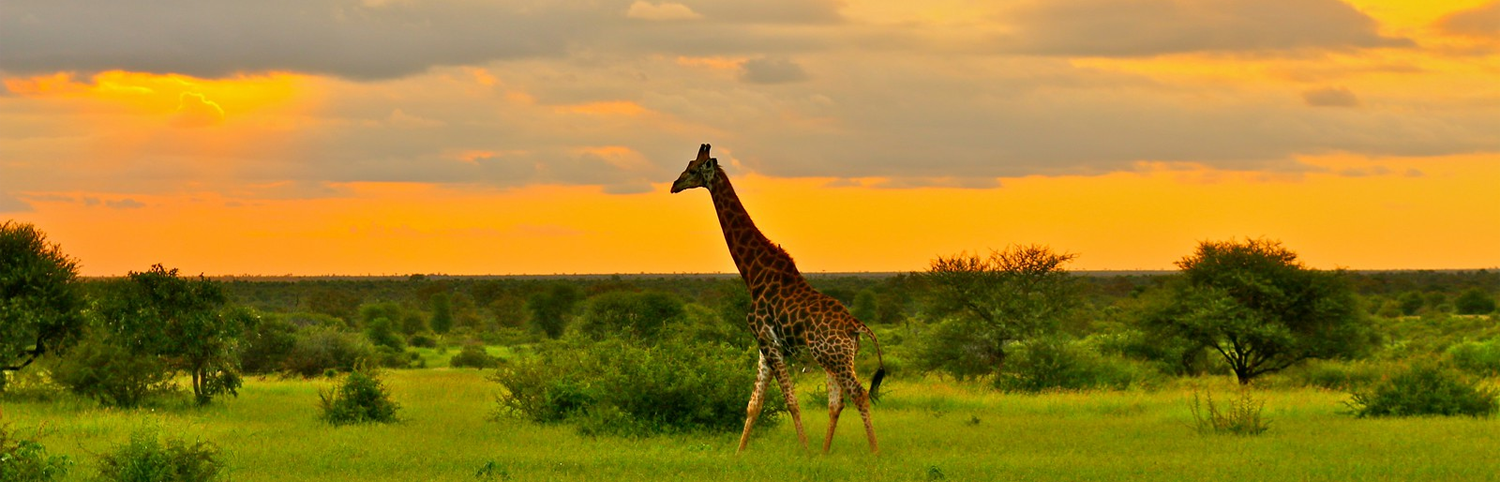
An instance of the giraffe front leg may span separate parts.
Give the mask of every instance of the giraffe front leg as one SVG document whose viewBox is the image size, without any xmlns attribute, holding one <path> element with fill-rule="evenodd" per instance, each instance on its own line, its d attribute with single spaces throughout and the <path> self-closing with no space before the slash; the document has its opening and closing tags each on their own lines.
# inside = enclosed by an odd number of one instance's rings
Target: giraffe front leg
<svg viewBox="0 0 1500 482">
<path fill-rule="evenodd" d="M 829 424 L 822 453 L 827 454 L 830 450 L 832 441 L 841 411 L 844 407 L 844 398 L 839 387 L 840 383 L 832 372 L 828 372 L 827 379 L 827 383 L 829 399 Z"/>
<path fill-rule="evenodd" d="M 807 449 L 807 440 L 800 415 L 800 407 L 795 396 L 794 383 L 784 362 L 779 354 L 774 354 L 773 358 L 770 360 L 772 369 L 784 395 L 787 408 L 791 415 L 796 429 L 799 440 L 804 451 Z"/>
<path fill-rule="evenodd" d="M 764 394 L 770 378 L 770 366 L 767 361 L 765 354 L 761 353 L 757 367 L 757 376 L 754 388 L 747 409 L 747 416 L 736 454 L 743 452 L 748 442 L 752 428 L 762 408 L 764 400 Z"/>
</svg>

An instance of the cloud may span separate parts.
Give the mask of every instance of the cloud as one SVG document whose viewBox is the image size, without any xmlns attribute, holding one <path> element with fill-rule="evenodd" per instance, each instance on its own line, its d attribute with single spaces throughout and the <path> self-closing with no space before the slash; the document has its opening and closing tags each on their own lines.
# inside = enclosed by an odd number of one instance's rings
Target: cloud
<svg viewBox="0 0 1500 482">
<path fill-rule="evenodd" d="M 3 191 L 0 191 L 0 213 L 8 213 L 29 212 L 34 209 L 31 205 L 19 199 L 14 197 Z"/>
<path fill-rule="evenodd" d="M 106 207 L 117 209 L 137 209 L 147 206 L 143 203 L 129 198 L 117 200 L 105 201 L 104 203 Z"/>
<path fill-rule="evenodd" d="M 626 14 L 627 18 L 655 21 L 668 21 L 701 19 L 702 16 L 683 4 L 678 3 L 666 2 L 655 4 L 642 0 L 638 0 L 629 6 Z"/>
<path fill-rule="evenodd" d="M 1358 107 L 1360 102 L 1353 92 L 1346 88 L 1342 87 L 1328 87 L 1324 88 L 1313 89 L 1302 92 L 1302 97 L 1306 105 L 1317 107 Z"/>
<path fill-rule="evenodd" d="M 704 1 L 685 2 L 696 11 L 703 13 L 706 18 L 718 22 L 757 24 L 830 24 L 843 22 L 843 17 L 839 11 L 844 2 L 840 0 L 768 0 L 746 1 L 742 0 Z"/>
<path fill-rule="evenodd" d="M 788 59 L 782 58 L 756 58 L 745 61 L 742 68 L 740 79 L 747 82 L 759 84 L 776 84 L 802 81 L 810 78 L 805 70 L 798 64 Z"/>
<path fill-rule="evenodd" d="M 590 36 L 592 25 L 608 25 L 610 14 L 570 2 L 524 2 L 502 3 L 456 0 L 428 2 L 362 2 L 350 0 L 273 0 L 249 2 L 230 0 L 164 0 L 145 6 L 128 2 L 102 2 L 79 0 L 7 0 L 0 22 L 0 44 L 25 47 L 0 49 L 0 65 L 12 73 L 91 72 L 118 69 L 141 72 L 186 74 L 204 78 L 219 78 L 243 72 L 291 71 L 363 79 L 382 79 L 411 75 L 439 65 L 468 65 L 499 59 L 562 55 L 572 41 Z"/>
<path fill-rule="evenodd" d="M 1014 30 L 1000 41 L 1000 48 L 1006 52 L 1067 56 L 1131 57 L 1186 53 L 1259 52 L 1308 49 L 1346 50 L 1350 49 L 1415 46 L 1409 39 L 1382 36 L 1374 19 L 1337 0 L 1092 0 L 1042 1 L 1038 0 L 1012 11 L 1006 17 Z"/>
<path fill-rule="evenodd" d="M 203 94 L 188 92 L 183 92 L 180 96 L 179 105 L 170 122 L 173 126 L 190 128 L 214 126 L 224 122 L 224 111 L 217 103 L 207 100 Z"/>
<path fill-rule="evenodd" d="M 566 57 L 574 51 L 647 51 L 685 54 L 759 49 L 763 52 L 808 47 L 820 34 L 763 28 L 776 25 L 815 26 L 840 23 L 839 2 L 828 0 L 701 0 L 693 1 L 601 0 L 594 2 L 563 0 L 493 2 L 473 0 L 395 1 L 324 0 L 162 0 L 146 4 L 76 0 L 7 0 L 0 18 L 0 45 L 23 45 L 27 48 L 0 48 L 0 66 L 10 74 L 31 75 L 66 71 L 86 74 L 110 70 L 183 74 L 203 78 L 223 78 L 245 73 L 295 72 L 364 80 L 380 80 L 412 76 L 440 66 L 475 66 L 494 61 Z M 643 22 L 639 20 L 679 20 L 702 19 L 706 22 Z"/>
<path fill-rule="evenodd" d="M 1436 24 L 1439 30 L 1451 35 L 1474 37 L 1500 37 L 1500 0 L 1479 7 L 1454 13 L 1439 20 Z"/>
</svg>

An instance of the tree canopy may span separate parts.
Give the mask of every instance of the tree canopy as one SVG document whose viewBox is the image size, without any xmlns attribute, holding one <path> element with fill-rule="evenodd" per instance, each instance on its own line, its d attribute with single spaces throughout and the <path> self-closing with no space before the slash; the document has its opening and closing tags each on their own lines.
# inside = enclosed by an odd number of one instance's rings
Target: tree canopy
<svg viewBox="0 0 1500 482">
<path fill-rule="evenodd" d="M 177 269 L 168 270 L 158 264 L 145 272 L 130 272 L 128 281 L 118 286 L 115 295 L 104 299 L 100 309 L 104 331 L 113 343 L 137 354 L 157 356 L 165 360 L 170 368 L 185 371 L 191 375 L 195 397 L 200 403 L 206 403 L 215 395 L 235 393 L 240 383 L 238 371 L 232 350 L 243 330 L 235 318 L 223 316 L 221 310 L 227 301 L 225 292 L 220 284 L 202 277 L 193 280 L 179 277 Z"/>
<path fill-rule="evenodd" d="M 30 224 L 8 221 L 0 225 L 0 387 L 3 387 L 3 372 L 20 370 L 45 353 L 64 346 L 75 340 L 82 331 L 84 320 L 81 311 L 83 300 L 76 287 L 77 263 L 63 253 L 58 245 L 47 242 L 45 234 Z"/>
<path fill-rule="evenodd" d="M 1010 246 L 1004 251 L 994 250 L 987 258 L 965 253 L 935 259 L 928 271 L 919 274 L 918 281 L 923 284 L 927 311 L 944 321 L 938 325 L 922 357 L 929 368 L 942 370 L 959 377 L 981 375 L 998 372 L 1003 366 L 1009 344 L 1053 331 L 1079 304 L 1073 279 L 1062 266 L 1076 257 L 1071 254 L 1058 254 L 1043 245 Z"/>
<path fill-rule="evenodd" d="M 1341 271 L 1328 272 L 1304 267 L 1295 254 L 1276 240 L 1248 239 L 1244 241 L 1201 242 L 1195 253 L 1177 262 L 1182 275 L 1164 288 L 1169 292 L 1144 314 L 1143 323 L 1159 333 L 1179 336 L 1219 354 L 1229 365 L 1241 383 L 1248 383 L 1257 376 L 1282 370 L 1312 358 L 1329 358 L 1354 355 L 1369 345 L 1374 338 L 1352 289 Z"/>
</svg>

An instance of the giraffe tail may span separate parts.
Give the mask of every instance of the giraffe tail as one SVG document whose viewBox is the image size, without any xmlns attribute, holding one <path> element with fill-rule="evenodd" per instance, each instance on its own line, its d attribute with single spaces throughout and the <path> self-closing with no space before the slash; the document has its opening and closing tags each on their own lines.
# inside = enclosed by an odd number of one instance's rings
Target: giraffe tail
<svg viewBox="0 0 1500 482">
<path fill-rule="evenodd" d="M 872 378 L 871 384 L 868 393 L 871 401 L 879 401 L 879 388 L 886 374 L 879 342 L 872 329 L 865 325 L 861 324 L 860 330 L 870 337 L 875 346 L 877 354 L 877 359 L 879 366 Z"/>
</svg>

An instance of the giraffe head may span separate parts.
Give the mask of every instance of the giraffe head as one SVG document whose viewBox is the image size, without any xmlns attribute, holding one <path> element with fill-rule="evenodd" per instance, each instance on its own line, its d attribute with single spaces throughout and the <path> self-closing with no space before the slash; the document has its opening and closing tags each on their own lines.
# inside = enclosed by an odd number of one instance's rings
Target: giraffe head
<svg viewBox="0 0 1500 482">
<path fill-rule="evenodd" d="M 688 189 L 700 187 L 706 187 L 713 181 L 718 168 L 717 159 L 709 157 L 710 144 L 702 144 L 696 158 L 688 163 L 686 168 L 672 185 L 671 192 L 676 193 Z"/>
</svg>

